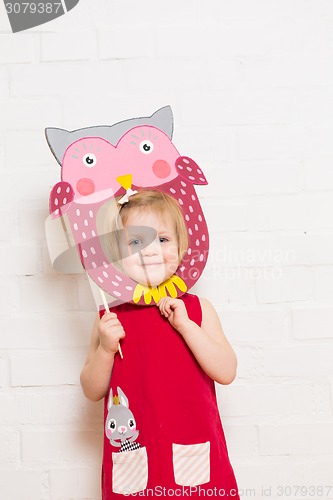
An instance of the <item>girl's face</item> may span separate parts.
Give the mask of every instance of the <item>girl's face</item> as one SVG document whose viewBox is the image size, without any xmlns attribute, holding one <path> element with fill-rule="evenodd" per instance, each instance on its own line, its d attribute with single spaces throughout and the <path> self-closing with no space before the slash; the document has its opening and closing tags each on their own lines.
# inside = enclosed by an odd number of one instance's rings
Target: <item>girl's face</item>
<svg viewBox="0 0 333 500">
<path fill-rule="evenodd" d="M 162 283 L 173 275 L 179 266 L 178 241 L 175 229 L 175 225 L 169 214 L 156 214 L 151 211 L 141 212 L 138 210 L 131 210 L 124 226 L 123 237 L 120 246 L 122 258 L 122 266 L 126 274 L 135 281 L 141 284 L 151 286 L 156 286 Z M 152 231 L 148 229 L 153 228 L 155 237 L 152 242 L 151 235 Z"/>
</svg>

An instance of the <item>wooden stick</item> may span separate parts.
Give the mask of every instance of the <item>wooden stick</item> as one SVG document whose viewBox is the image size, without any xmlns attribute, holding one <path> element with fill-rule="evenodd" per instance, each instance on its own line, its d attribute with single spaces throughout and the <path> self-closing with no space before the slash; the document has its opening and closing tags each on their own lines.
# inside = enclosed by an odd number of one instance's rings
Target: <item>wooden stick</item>
<svg viewBox="0 0 333 500">
<path fill-rule="evenodd" d="M 100 292 L 104 307 L 105 307 L 106 312 L 108 312 L 109 314 L 110 311 L 106 298 L 104 291 L 100 288 L 99 287 Z M 121 359 L 123 359 L 123 355 L 120 343 L 119 341 L 118 346 L 118 350 L 121 357 Z"/>
</svg>

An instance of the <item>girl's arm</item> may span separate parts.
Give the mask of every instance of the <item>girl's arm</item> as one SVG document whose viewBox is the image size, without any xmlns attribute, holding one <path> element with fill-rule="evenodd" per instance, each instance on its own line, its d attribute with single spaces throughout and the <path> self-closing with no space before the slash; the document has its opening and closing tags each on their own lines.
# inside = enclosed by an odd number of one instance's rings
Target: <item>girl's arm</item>
<svg viewBox="0 0 333 500">
<path fill-rule="evenodd" d="M 200 299 L 202 311 L 202 323 L 200 328 L 196 323 L 189 319 L 184 302 L 179 299 L 173 299 L 166 297 L 160 301 L 158 305 L 162 314 L 167 317 L 172 326 L 180 333 L 191 350 L 196 359 L 206 374 L 215 381 L 221 384 L 229 384 L 234 380 L 236 375 L 237 361 L 235 353 L 224 334 L 219 318 L 214 308 L 210 302 L 204 299 Z"/>
<path fill-rule="evenodd" d="M 81 385 L 84 393 L 87 398 L 93 401 L 97 401 L 101 399 L 107 394 L 114 361 L 114 357 L 118 349 L 119 340 L 125 336 L 124 331 L 115 313 L 107 313 L 100 320 L 98 315 L 93 328 L 90 347 L 85 364 L 80 376 Z"/>
</svg>

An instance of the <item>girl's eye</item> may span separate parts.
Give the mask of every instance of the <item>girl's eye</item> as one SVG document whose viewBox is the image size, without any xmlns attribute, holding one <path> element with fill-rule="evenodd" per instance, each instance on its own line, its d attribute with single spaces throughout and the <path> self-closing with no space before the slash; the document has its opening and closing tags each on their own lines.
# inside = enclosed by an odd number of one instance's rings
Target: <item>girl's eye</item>
<svg viewBox="0 0 333 500">
<path fill-rule="evenodd" d="M 82 159 L 83 163 L 86 167 L 91 168 L 95 166 L 97 162 L 96 156 L 93 154 L 85 154 Z"/>
<path fill-rule="evenodd" d="M 168 242 L 168 239 L 165 237 L 159 237 L 158 239 L 160 243 L 163 243 Z"/>
<path fill-rule="evenodd" d="M 141 152 L 145 154 L 150 154 L 153 152 L 154 146 L 152 142 L 148 140 L 145 140 L 141 142 L 139 147 Z"/>
<path fill-rule="evenodd" d="M 131 246 L 138 246 L 142 244 L 142 241 L 139 239 L 134 239 L 130 241 L 129 244 Z"/>
</svg>

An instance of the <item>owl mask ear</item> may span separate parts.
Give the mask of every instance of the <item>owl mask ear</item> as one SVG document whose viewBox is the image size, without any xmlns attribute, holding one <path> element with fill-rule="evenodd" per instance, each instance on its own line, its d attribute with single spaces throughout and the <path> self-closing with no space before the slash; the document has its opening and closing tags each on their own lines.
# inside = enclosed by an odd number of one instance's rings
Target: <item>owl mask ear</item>
<svg viewBox="0 0 333 500">
<path fill-rule="evenodd" d="M 153 126 L 164 132 L 172 141 L 173 127 L 173 114 L 170 106 L 166 106 L 156 111 L 153 115 L 146 117 L 135 118 L 122 121 L 108 127 L 97 127 L 86 129 L 88 135 L 93 135 L 102 137 L 115 147 L 120 139 L 131 129 L 140 126 L 148 125 L 149 126 Z"/>
<path fill-rule="evenodd" d="M 151 121 L 150 124 L 163 131 L 171 140 L 173 133 L 173 116 L 172 111 L 170 106 L 166 106 L 156 111 L 151 117 Z"/>
<path fill-rule="evenodd" d="M 62 166 L 62 160 L 66 150 L 71 143 L 73 142 L 73 138 L 71 132 L 63 129 L 57 128 L 46 128 L 45 131 L 46 139 L 50 148 L 58 163 Z"/>
</svg>

